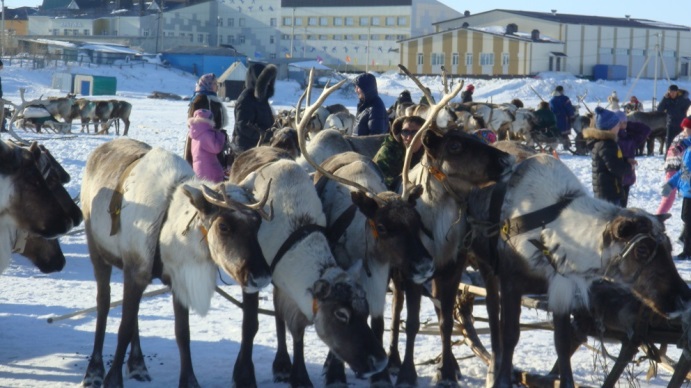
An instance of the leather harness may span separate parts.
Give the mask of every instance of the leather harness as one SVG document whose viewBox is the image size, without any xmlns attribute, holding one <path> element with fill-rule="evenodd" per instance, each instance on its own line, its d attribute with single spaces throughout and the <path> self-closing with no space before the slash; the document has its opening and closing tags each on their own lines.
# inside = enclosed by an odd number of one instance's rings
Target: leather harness
<svg viewBox="0 0 691 388">
<path fill-rule="evenodd" d="M 123 188 L 125 181 L 129 176 L 131 172 L 141 159 L 142 155 L 141 155 L 127 166 L 119 178 L 115 188 L 113 190 L 113 194 L 110 201 L 108 209 L 111 219 L 111 229 L 110 236 L 116 235 L 121 230 L 121 224 L 120 215 L 122 207 L 122 203 L 124 196 Z"/>
</svg>

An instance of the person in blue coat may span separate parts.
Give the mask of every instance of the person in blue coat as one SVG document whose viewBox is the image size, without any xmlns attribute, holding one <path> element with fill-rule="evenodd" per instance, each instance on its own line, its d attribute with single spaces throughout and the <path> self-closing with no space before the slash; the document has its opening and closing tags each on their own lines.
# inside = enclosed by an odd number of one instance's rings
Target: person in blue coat
<svg viewBox="0 0 691 388">
<path fill-rule="evenodd" d="M 682 162 L 681 169 L 676 173 L 663 185 L 662 192 L 663 197 L 669 196 L 675 187 L 683 197 L 681 213 L 681 218 L 684 225 L 681 239 L 683 242 L 683 251 L 674 259 L 683 260 L 691 260 L 691 148 L 686 148 L 682 155 Z"/>
<path fill-rule="evenodd" d="M 378 93 L 376 79 L 371 73 L 364 73 L 356 77 L 354 81 L 355 85 L 355 90 L 359 99 L 354 127 L 353 134 L 357 136 L 362 136 L 388 133 L 389 125 L 387 111 L 385 106 Z"/>
<path fill-rule="evenodd" d="M 570 149 L 570 141 L 569 137 L 571 129 L 571 122 L 575 114 L 575 110 L 569 98 L 564 93 L 563 85 L 557 85 L 553 93 L 553 97 L 550 99 L 549 104 L 550 108 L 555 115 L 557 120 L 557 126 L 560 130 L 564 149 Z"/>
</svg>

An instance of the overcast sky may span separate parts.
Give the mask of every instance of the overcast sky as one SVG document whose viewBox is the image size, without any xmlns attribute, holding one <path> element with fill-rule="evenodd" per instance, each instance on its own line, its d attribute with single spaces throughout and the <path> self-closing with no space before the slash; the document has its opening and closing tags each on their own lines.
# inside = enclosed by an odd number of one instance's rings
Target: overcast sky
<svg viewBox="0 0 691 388">
<path fill-rule="evenodd" d="M 634 18 L 643 18 L 680 25 L 691 26 L 688 9 L 688 0 L 658 0 L 653 3 L 640 1 L 623 1 L 619 0 L 607 1 L 584 0 L 567 2 L 556 2 L 552 0 L 533 0 L 526 4 L 522 4 L 519 9 L 542 12 L 549 12 L 553 9 L 563 13 L 604 16 L 623 17 L 627 14 Z M 476 2 L 457 0 L 438 0 L 461 12 L 468 10 L 473 14 L 487 11 L 493 9 L 518 9 L 515 0 L 489 0 L 486 7 L 478 7 Z M 22 6 L 36 6 L 42 4 L 42 0 L 4 0 L 5 6 L 11 8 Z"/>
</svg>

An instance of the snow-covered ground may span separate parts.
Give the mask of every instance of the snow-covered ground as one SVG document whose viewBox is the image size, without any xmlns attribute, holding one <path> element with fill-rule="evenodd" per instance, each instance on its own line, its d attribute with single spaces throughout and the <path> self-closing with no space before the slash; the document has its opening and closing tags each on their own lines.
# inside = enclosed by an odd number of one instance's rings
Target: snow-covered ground
<svg viewBox="0 0 691 388">
<path fill-rule="evenodd" d="M 13 263 L 0 277 L 0 387 L 44 387 L 73 386 L 80 383 L 92 349 L 95 313 L 49 324 L 47 318 L 95 306 L 95 287 L 84 234 L 79 233 L 60 239 L 68 263 L 61 273 L 43 275 L 25 259 L 15 255 Z M 133 104 L 131 137 L 181 154 L 187 129 L 186 122 L 187 102 L 146 98 L 152 91 L 159 91 L 188 96 L 192 94 L 196 77 L 176 71 L 148 67 L 126 68 L 51 68 L 35 70 L 6 62 L 1 75 L 5 98 L 19 103 L 18 88 L 26 88 L 26 99 L 63 94 L 49 86 L 54 72 L 76 72 L 117 77 L 117 95 L 99 97 L 103 99 L 118 98 Z M 507 102 L 518 97 L 530 108 L 540 102 L 533 89 L 546 99 L 557 84 L 561 84 L 574 103 L 577 95 L 586 95 L 586 102 L 592 110 L 599 103 L 606 104 L 607 96 L 616 91 L 623 103 L 633 93 L 644 103 L 647 111 L 651 109 L 654 86 L 652 80 L 620 82 L 608 81 L 592 82 L 561 73 L 546 73 L 534 78 L 506 80 L 464 80 L 475 85 L 475 101 Z M 196 374 L 202 387 L 224 387 L 230 385 L 233 365 L 239 349 L 241 311 L 216 294 L 208 316 L 191 316 L 192 355 Z M 127 380 L 127 387 L 168 387 L 177 385 L 179 362 L 174 333 L 171 297 L 167 294 L 145 299 L 140 310 L 142 345 L 153 382 L 145 383 Z M 73 177 L 67 188 L 73 196 L 79 194 L 86 158 L 95 147 L 116 136 L 80 134 L 76 125 L 72 135 L 40 135 L 18 132 L 28 139 L 36 139 L 46 145 Z M 524 331 L 514 359 L 516 367 L 538 373 L 547 373 L 555 360 L 551 331 Z M 655 212 L 660 201 L 659 192 L 663 181 L 662 156 L 639 157 L 638 180 L 631 193 L 630 206 Z M 260 316 L 259 332 L 255 341 L 254 359 L 258 384 L 262 387 L 285 386 L 273 383 L 271 369 L 276 343 L 273 317 Z M 417 337 L 416 362 L 421 386 L 431 385 L 435 367 L 426 362 L 440 354 L 439 336 L 422 335 Z M 588 385 L 600 385 L 604 375 L 593 352 L 582 347 L 572 359 L 576 381 Z M 464 346 L 456 346 L 455 351 L 463 374 L 462 387 L 484 387 L 485 365 Z M 411 80 L 397 74 L 378 74 L 379 91 L 386 105 L 391 105 L 402 90 L 409 89 L 417 102 L 421 95 Z M 328 351 L 310 327 L 306 334 L 306 358 L 308 371 L 315 386 L 321 386 L 321 367 Z M 279 81 L 271 103 L 276 110 L 295 105 L 301 91 L 295 82 Z M 587 188 L 591 187 L 590 158 L 563 153 L 559 156 L 573 171 Z M 116 306 L 109 315 L 104 354 L 107 362 L 114 352 L 121 310 Z M 671 374 L 663 369 L 648 384 L 645 380 L 648 364 L 644 362 L 630 371 L 641 386 L 665 386 Z M 675 253 L 681 249 L 676 240 L 683 226 L 679 217 L 682 202 L 678 199 L 672 209 L 673 218 L 667 221 L 669 235 L 675 243 Z M 327 104 L 342 103 L 354 112 L 357 101 L 352 91 L 334 93 Z M 112 301 L 122 297 L 122 273 L 116 270 L 113 275 Z M 438 97 L 442 89 L 440 77 L 423 77 L 422 81 Z M 522 318 L 527 321 L 548 320 L 548 313 L 525 309 Z M 436 322 L 431 302 L 424 300 L 421 322 Z M 260 293 L 262 308 L 271 309 L 271 286 Z M 677 266 L 685 279 L 691 279 L 691 262 L 678 262 Z M 226 285 L 219 280 L 221 287 L 236 298 L 241 298 L 241 290 L 236 285 Z M 348 377 L 352 386 L 367 386 L 367 381 L 357 380 L 350 371 Z M 657 85 L 658 102 L 668 85 L 665 80 Z M 689 90 L 691 82 L 678 82 L 680 87 Z M 616 353 L 616 345 L 608 344 L 608 352 Z M 476 307 L 475 314 L 484 315 L 483 307 Z M 670 354 L 678 358 L 679 351 L 671 348 Z M 403 333 L 399 347 L 402 352 L 405 338 Z M 225 274 L 221 280 L 233 284 Z M 158 282 L 148 289 L 162 287 Z M 385 333 L 385 348 L 390 341 Z M 489 345 L 488 335 L 481 338 Z"/>
</svg>

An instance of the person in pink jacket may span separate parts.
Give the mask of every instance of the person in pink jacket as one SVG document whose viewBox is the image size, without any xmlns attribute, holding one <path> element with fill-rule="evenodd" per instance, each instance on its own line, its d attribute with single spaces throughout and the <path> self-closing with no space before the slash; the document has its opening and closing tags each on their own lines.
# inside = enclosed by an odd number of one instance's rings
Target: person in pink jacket
<svg viewBox="0 0 691 388">
<path fill-rule="evenodd" d="M 188 119 L 188 124 L 191 141 L 191 150 L 193 161 L 193 169 L 197 177 L 217 183 L 224 181 L 224 171 L 216 155 L 222 150 L 225 143 L 225 133 L 214 129 L 214 121 L 212 112 L 207 109 L 196 109 L 192 117 Z"/>
</svg>

